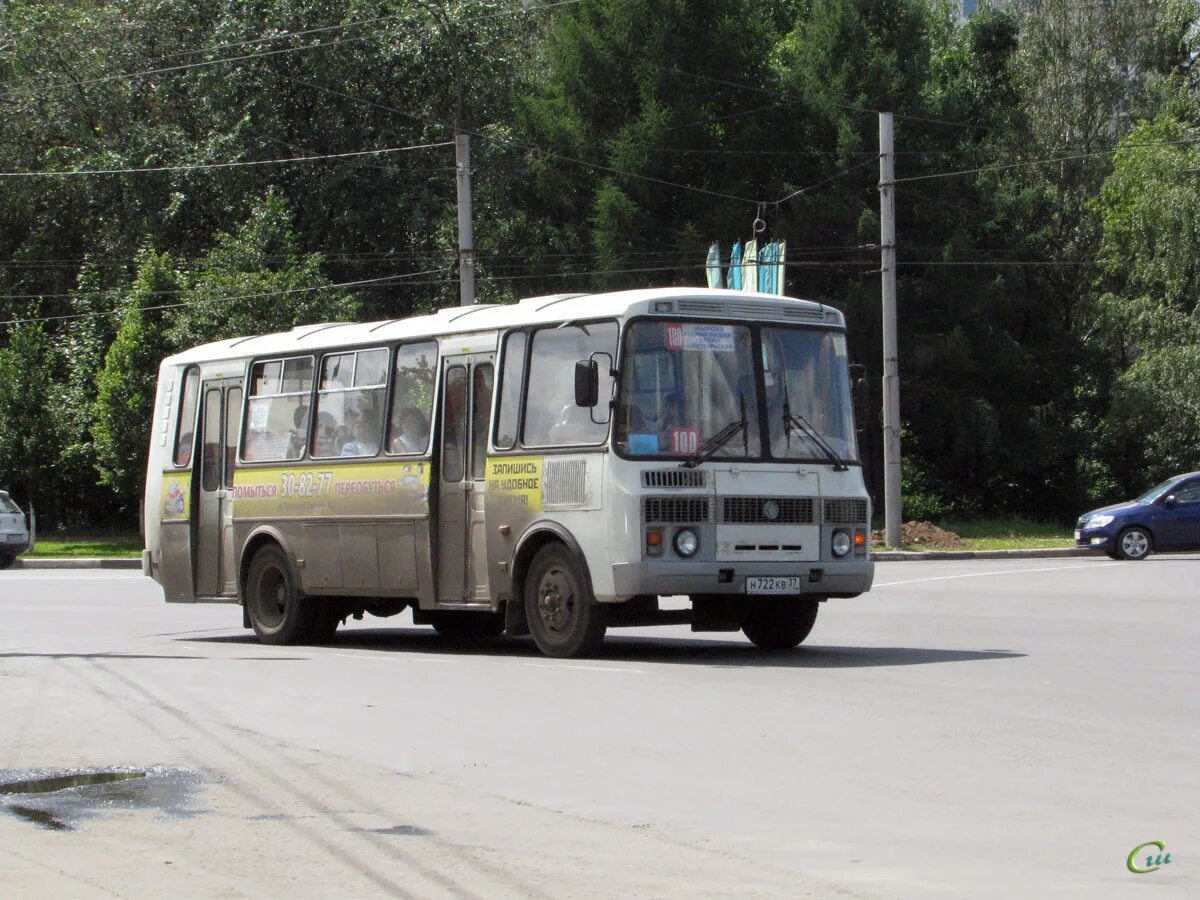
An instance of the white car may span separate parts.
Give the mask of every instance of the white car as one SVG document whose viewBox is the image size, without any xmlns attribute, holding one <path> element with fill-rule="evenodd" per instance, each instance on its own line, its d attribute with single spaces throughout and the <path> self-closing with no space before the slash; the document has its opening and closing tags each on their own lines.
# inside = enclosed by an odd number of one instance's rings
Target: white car
<svg viewBox="0 0 1200 900">
<path fill-rule="evenodd" d="M 30 536 L 24 513 L 5 491 L 0 491 L 0 569 L 5 569 L 10 567 L 18 555 L 29 548 Z"/>
</svg>

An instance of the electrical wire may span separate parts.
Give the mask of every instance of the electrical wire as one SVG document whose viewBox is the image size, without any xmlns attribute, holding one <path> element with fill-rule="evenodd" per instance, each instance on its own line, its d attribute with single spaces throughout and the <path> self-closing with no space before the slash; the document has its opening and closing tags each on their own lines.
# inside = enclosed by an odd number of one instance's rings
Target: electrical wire
<svg viewBox="0 0 1200 900">
<path fill-rule="evenodd" d="M 374 285 L 386 282 L 393 282 L 448 271 L 447 267 L 417 272 L 338 283 L 217 297 L 180 303 L 138 307 L 143 312 L 175 309 L 238 300 L 288 295 Z M 130 308 L 119 308 L 109 310 L 41 317 L 32 317 L 0 321 L 0 326 L 70 320 L 100 316 L 125 314 Z M 70 298 L 77 295 L 35 295 L 31 297 L 0 297 L 0 301 L 20 299 L 35 299 Z M 176 295 L 184 291 L 154 291 L 149 293 L 153 295 L 171 294 Z"/>
<path fill-rule="evenodd" d="M 297 163 L 324 160 L 371 156 L 442 147 L 453 146 L 453 140 L 431 143 L 367 150 L 276 159 L 147 167 L 132 167 L 128 168 L 31 172 L 0 172 L 0 178 L 45 178 L 100 175 L 115 175 L 172 172 L 235 168 Z"/>
</svg>

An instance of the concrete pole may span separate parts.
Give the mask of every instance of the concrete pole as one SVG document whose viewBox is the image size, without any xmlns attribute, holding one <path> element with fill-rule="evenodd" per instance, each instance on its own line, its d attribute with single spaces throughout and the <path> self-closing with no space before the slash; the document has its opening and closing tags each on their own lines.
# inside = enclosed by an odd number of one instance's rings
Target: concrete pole
<svg viewBox="0 0 1200 900">
<path fill-rule="evenodd" d="M 460 306 L 472 306 L 475 302 L 475 285 L 472 198 L 469 135 L 459 122 L 456 128 L 455 140 L 457 176 L 457 208 L 459 243 L 460 300 Z"/>
<path fill-rule="evenodd" d="M 879 112 L 881 243 L 883 366 L 882 396 L 883 410 L 885 544 L 897 548 L 901 543 L 901 460 L 897 331 L 897 315 L 893 114 Z"/>
</svg>

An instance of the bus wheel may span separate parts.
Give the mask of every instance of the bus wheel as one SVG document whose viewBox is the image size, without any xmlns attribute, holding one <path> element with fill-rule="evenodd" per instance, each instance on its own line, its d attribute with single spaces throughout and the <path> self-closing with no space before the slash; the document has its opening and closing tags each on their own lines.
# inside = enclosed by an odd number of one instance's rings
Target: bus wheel
<svg viewBox="0 0 1200 900">
<path fill-rule="evenodd" d="M 764 598 L 756 601 L 746 611 L 742 629 L 745 635 L 759 648 L 765 650 L 781 650 L 794 648 L 807 638 L 816 620 L 819 603 L 818 599 L 810 597 L 781 597 L 777 598 Z"/>
<path fill-rule="evenodd" d="M 606 610 L 594 602 L 572 554 L 562 544 L 552 543 L 539 550 L 531 563 L 525 582 L 525 608 L 530 631 L 539 650 L 546 656 L 564 658 L 587 654 L 595 650 L 603 640 L 607 623 Z"/>
<path fill-rule="evenodd" d="M 0 570 L 8 569 L 12 566 L 16 558 L 16 555 L 5 553 L 0 555 Z"/>
<path fill-rule="evenodd" d="M 251 563 L 246 584 L 246 603 L 253 629 L 261 642 L 269 644 L 294 644 L 309 640 L 314 636 L 321 611 L 319 606 L 300 596 L 290 565 L 284 552 L 277 545 L 268 545 L 258 550 Z"/>
</svg>

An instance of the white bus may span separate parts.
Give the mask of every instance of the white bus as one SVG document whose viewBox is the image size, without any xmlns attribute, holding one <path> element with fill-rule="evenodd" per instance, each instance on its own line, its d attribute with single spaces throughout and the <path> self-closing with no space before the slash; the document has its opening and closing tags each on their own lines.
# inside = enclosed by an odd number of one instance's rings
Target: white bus
<svg viewBox="0 0 1200 900">
<path fill-rule="evenodd" d="M 843 315 L 820 303 L 732 291 L 681 288 L 533 297 L 514 304 L 444 309 L 433 315 L 377 322 L 306 325 L 290 332 L 220 341 L 168 357 L 160 368 L 146 485 L 143 571 L 161 584 L 167 601 L 241 603 L 244 623 L 265 643 L 324 642 L 347 616 L 411 614 L 453 639 L 530 633 L 543 654 L 572 657 L 594 651 L 608 627 L 688 622 L 694 631 L 743 631 L 759 648 L 788 649 L 806 639 L 823 600 L 858 596 L 871 587 L 870 506 L 856 447 Z M 660 608 L 660 597 L 688 597 L 688 608 Z"/>
</svg>

